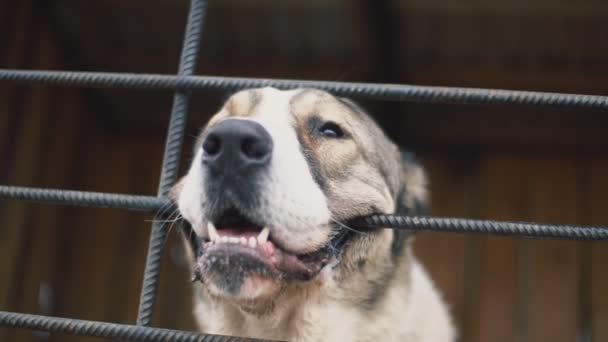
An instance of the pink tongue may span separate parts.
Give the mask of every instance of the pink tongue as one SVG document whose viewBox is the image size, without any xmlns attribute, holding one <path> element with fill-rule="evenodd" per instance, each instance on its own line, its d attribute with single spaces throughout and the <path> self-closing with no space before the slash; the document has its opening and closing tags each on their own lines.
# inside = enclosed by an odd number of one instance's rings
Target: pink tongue
<svg viewBox="0 0 608 342">
<path fill-rule="evenodd" d="M 284 271 L 300 273 L 304 275 L 309 275 L 318 272 L 317 266 L 313 265 L 314 266 L 307 265 L 297 258 L 297 256 L 284 252 L 277 248 L 270 240 L 262 244 L 258 244 L 255 249 L 265 258 L 269 264 L 278 269 Z M 242 237 L 249 239 L 251 237 L 257 238 L 259 232 L 251 230 L 252 231 L 246 231 L 238 229 L 223 228 L 218 230 L 219 236 Z M 204 246 L 207 248 L 218 248 L 224 243 L 218 244 L 214 244 L 210 242 L 206 242 Z"/>
</svg>

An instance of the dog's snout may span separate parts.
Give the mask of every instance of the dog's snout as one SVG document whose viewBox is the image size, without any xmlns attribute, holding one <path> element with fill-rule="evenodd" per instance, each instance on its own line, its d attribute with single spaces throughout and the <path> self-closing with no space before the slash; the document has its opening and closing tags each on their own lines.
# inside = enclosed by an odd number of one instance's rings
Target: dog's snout
<svg viewBox="0 0 608 342">
<path fill-rule="evenodd" d="M 229 119 L 221 122 L 216 125 L 209 130 L 202 144 L 203 154 L 203 164 L 217 171 L 224 170 L 241 170 L 249 167 L 264 166 L 268 164 L 271 157 L 273 146 L 273 141 L 269 134 L 263 126 L 253 121 L 236 119 Z"/>
</svg>

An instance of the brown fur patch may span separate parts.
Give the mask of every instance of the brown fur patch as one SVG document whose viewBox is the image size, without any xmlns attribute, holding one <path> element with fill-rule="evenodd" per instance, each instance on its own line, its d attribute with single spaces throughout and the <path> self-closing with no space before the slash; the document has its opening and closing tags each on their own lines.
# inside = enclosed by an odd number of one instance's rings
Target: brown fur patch
<svg viewBox="0 0 608 342">
<path fill-rule="evenodd" d="M 259 91 L 253 90 L 248 91 L 242 91 L 237 93 L 230 97 L 224 108 L 229 116 L 245 117 L 253 114 L 256 106 L 260 103 L 262 97 Z"/>
</svg>

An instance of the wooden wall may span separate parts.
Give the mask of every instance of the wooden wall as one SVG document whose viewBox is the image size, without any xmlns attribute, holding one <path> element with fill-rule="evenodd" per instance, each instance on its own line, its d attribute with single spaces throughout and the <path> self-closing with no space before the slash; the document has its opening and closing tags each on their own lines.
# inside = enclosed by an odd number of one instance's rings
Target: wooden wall
<svg viewBox="0 0 608 342">
<path fill-rule="evenodd" d="M 608 341 L 608 275 L 604 266 L 608 261 L 608 245 L 604 243 L 587 243 L 429 233 L 417 235 L 416 250 L 449 303 L 464 341 L 573 341 L 581 337 L 585 341 Z M 151 216 L 119 210 L 76 208 L 6 201 L 0 203 L 0 309 L 87 319 L 129 323 L 135 322 Z M 475 135 L 479 130 L 465 128 L 472 140 L 453 145 L 461 135 L 454 135 L 447 144 L 444 136 L 410 135 L 410 144 L 420 147 L 418 153 L 430 175 L 433 210 L 434 215 L 608 225 L 608 180 L 608 155 L 605 150 L 605 141 L 590 140 L 582 147 L 575 144 L 539 145 L 537 141 L 518 142 L 504 138 L 497 144 L 483 145 L 489 138 Z M 1 83 L 0 91 L 0 184 L 49 187 L 152 195 L 156 192 L 164 141 L 164 131 L 140 132 L 135 127 L 118 127 L 108 119 L 112 113 L 92 100 L 91 90 L 18 86 Z M 43 12 L 34 8 L 30 1 L 0 2 L 1 31 L 0 68 L 63 69 L 67 58 Z M 182 329 L 193 329 L 187 268 L 176 234 L 169 234 L 154 325 Z M 0 341 L 91 341 L 95 339 L 0 328 Z M 452 119 L 440 118 L 445 126 L 456 125 L 462 107 L 453 107 Z M 560 139 L 559 130 L 542 131 L 552 143 Z M 407 123 L 422 123 L 410 109 Z M 490 76 L 470 74 L 468 78 L 482 82 Z M 458 70 L 452 70 L 445 79 L 462 77 Z M 535 83 L 535 87 L 554 86 L 551 81 Z M 425 75 L 413 75 L 413 80 L 428 80 Z M 402 132 L 413 132 L 403 120 Z M 559 77 L 546 74 L 548 81 Z M 523 88 L 532 83 L 518 83 Z"/>
</svg>

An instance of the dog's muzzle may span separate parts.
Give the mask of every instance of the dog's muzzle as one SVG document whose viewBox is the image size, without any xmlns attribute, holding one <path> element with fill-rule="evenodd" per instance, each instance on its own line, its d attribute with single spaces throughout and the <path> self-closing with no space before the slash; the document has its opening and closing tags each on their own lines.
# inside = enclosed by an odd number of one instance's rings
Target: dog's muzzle
<svg viewBox="0 0 608 342">
<path fill-rule="evenodd" d="M 203 185 L 207 201 L 204 208 L 207 225 L 207 239 L 200 242 L 201 252 L 197 259 L 195 270 L 195 278 L 236 297 L 240 293 L 255 293 L 260 284 L 280 281 L 306 281 L 315 277 L 342 248 L 348 237 L 348 230 L 334 234 L 326 244 L 315 251 L 304 254 L 297 254 L 283 247 L 281 241 L 275 240 L 262 212 L 260 198 L 268 183 L 273 151 L 273 141 L 267 130 L 257 122 L 241 119 L 225 119 L 210 128 L 203 139 L 202 150 Z"/>
</svg>

